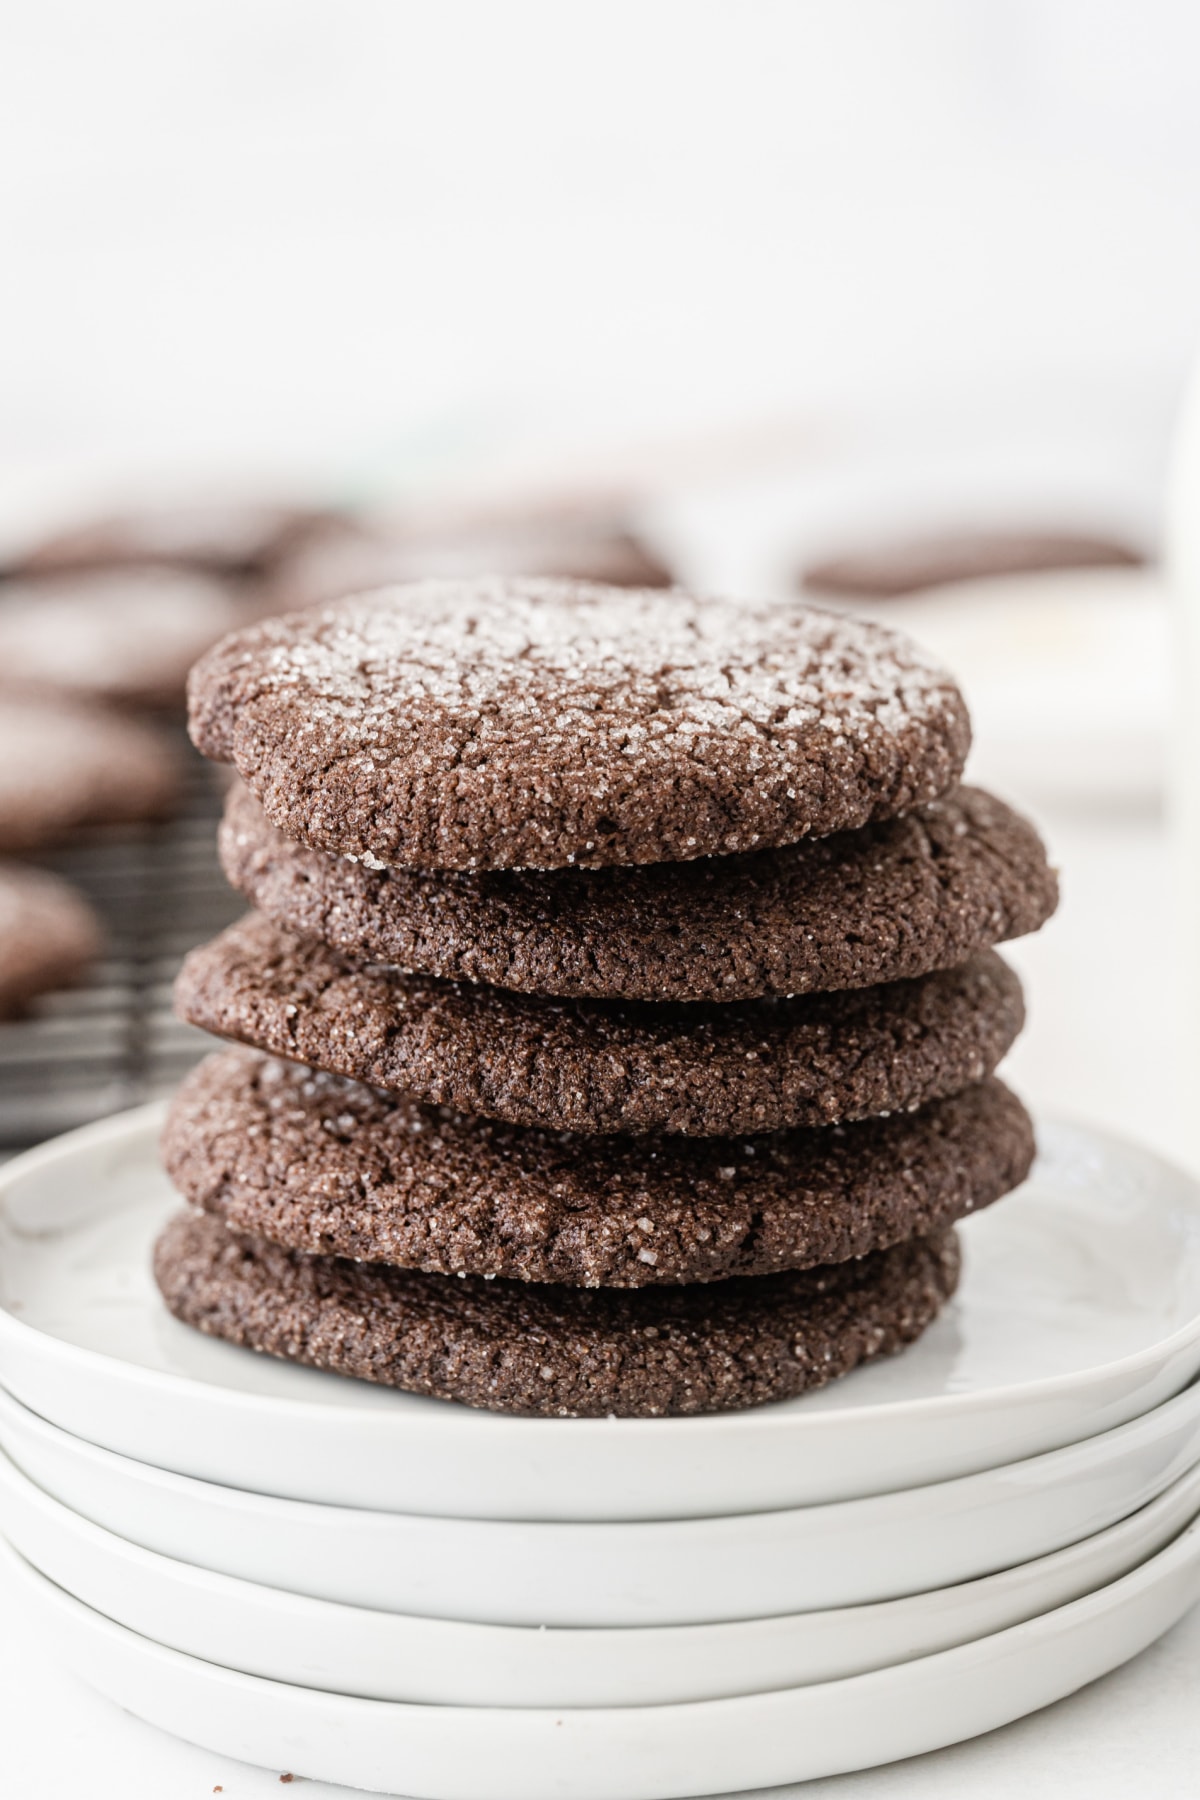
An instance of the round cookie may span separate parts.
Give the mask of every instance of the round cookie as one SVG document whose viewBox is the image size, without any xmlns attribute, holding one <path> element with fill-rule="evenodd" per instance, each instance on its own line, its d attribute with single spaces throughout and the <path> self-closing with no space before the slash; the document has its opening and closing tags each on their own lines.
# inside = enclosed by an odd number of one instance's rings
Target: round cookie
<svg viewBox="0 0 1200 1800">
<path fill-rule="evenodd" d="M 1020 983 L 995 952 L 983 952 L 958 969 L 861 990 L 716 1005 L 559 1000 L 416 976 L 365 964 L 250 915 L 187 956 L 176 985 L 176 1010 L 195 1025 L 286 1058 L 474 1114 L 556 1130 L 725 1136 L 831 1123 L 919 1106 L 984 1078 L 1007 1051 L 1024 1021 Z"/>
<path fill-rule="evenodd" d="M 1027 821 L 993 796 L 966 786 L 904 818 L 778 849 L 684 863 L 600 870 L 429 872 L 371 868 L 294 842 L 272 827 L 252 795 L 239 783 L 230 791 L 218 842 L 228 881 L 268 917 L 300 934 L 409 971 L 492 984 L 510 990 L 559 996 L 683 1001 L 728 1000 L 866 986 L 960 964 L 978 950 L 1036 930 L 1056 909 L 1057 882 L 1037 833 Z"/>
<path fill-rule="evenodd" d="M 441 530 L 404 529 L 403 522 L 390 529 L 349 522 L 343 527 L 314 535 L 281 562 L 269 584 L 265 609 L 278 612 L 319 605 L 380 586 L 433 577 L 472 578 L 489 575 L 515 575 L 580 580 L 624 587 L 668 587 L 673 579 L 663 562 L 634 534 L 619 524 L 569 515 L 444 526 Z"/>
<path fill-rule="evenodd" d="M 87 901 L 69 884 L 45 871 L 6 862 L 0 865 L 0 1018 L 18 1013 L 37 994 L 76 983 L 101 950 L 102 926 Z"/>
<path fill-rule="evenodd" d="M 1145 560 L 1138 552 L 1118 540 L 1077 534 L 994 530 L 956 533 L 884 542 L 815 563 L 802 572 L 801 585 L 809 592 L 853 601 L 890 599 L 949 584 L 978 579 L 1058 570 L 1137 566 Z"/>
<path fill-rule="evenodd" d="M 192 734 L 203 754 L 235 764 L 275 825 L 303 843 L 385 864 L 434 869 L 600 866 L 682 860 L 770 847 L 904 813 L 949 790 L 960 775 L 971 737 L 965 705 L 952 679 L 907 640 L 885 628 L 785 602 L 756 605 L 694 599 L 678 591 L 622 590 L 559 581 L 422 582 L 268 621 L 230 636 L 196 665 L 189 683 Z"/>
<path fill-rule="evenodd" d="M 955 1235 L 911 1239 L 866 1258 L 823 1269 L 689 1286 L 628 1291 L 448 1277 L 298 1253 L 233 1233 L 217 1220 L 189 1211 L 171 1220 L 156 1245 L 153 1271 L 168 1308 L 184 1324 L 251 1349 L 330 1371 L 495 1411 L 569 1417 L 684 1415 L 734 1409 L 792 1397 L 825 1384 L 868 1359 L 898 1351 L 921 1335 L 955 1289 L 961 1264 Z"/>
<path fill-rule="evenodd" d="M 0 684 L 6 691 L 44 693 L 149 706 L 168 706 L 183 699 L 188 671 L 196 658 L 246 617 L 245 609 L 226 582 L 186 569 L 148 566 L 87 571 L 0 584 Z"/>
<path fill-rule="evenodd" d="M 84 826 L 137 822 L 167 816 L 177 797 L 181 779 L 180 761 L 170 737 L 149 724 L 71 702 L 0 699 L 0 852 L 25 850 L 56 842 Z"/>
<path fill-rule="evenodd" d="M 149 563 L 169 563 L 226 575 L 258 575 L 313 534 L 331 527 L 342 515 L 325 510 L 256 502 L 218 500 L 209 503 L 165 504 L 93 519 L 50 535 L 24 553 L 15 567 L 22 573 L 37 574 Z"/>
<path fill-rule="evenodd" d="M 162 1141 L 163 1165 L 184 1197 L 235 1230 L 298 1250 L 448 1274 L 627 1288 L 763 1275 L 857 1258 L 910 1236 L 929 1236 L 998 1199 L 1026 1177 L 1034 1154 L 1032 1126 L 1019 1100 L 993 1078 L 915 1112 L 838 1127 L 735 1139 L 570 1137 L 469 1117 L 243 1050 L 211 1056 L 188 1077 L 172 1103 Z"/>
</svg>

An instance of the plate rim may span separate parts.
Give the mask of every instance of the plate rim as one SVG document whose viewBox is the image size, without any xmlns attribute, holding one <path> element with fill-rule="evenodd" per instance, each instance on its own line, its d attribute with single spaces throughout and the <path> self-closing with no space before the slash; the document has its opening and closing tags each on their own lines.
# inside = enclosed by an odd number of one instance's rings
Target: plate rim
<svg viewBox="0 0 1200 1800">
<path fill-rule="evenodd" d="M 1075 1440 L 982 1469 L 839 1500 L 818 1501 L 676 1517 L 535 1519 L 446 1514 L 309 1499 L 242 1488 L 225 1481 L 168 1468 L 91 1440 L 40 1414 L 0 1382 L 0 1458 L 13 1462 L 2 1439 L 5 1408 L 17 1411 L 16 1429 L 43 1435 L 57 1452 L 86 1461 L 91 1457 L 135 1471 L 132 1479 L 160 1488 L 199 1489 L 218 1497 L 213 1504 L 242 1508 L 249 1505 L 268 1514 L 278 1508 L 320 1510 L 320 1515 L 359 1514 L 418 1521 L 436 1530 L 458 1526 L 502 1530 L 506 1525 L 525 1531 L 548 1528 L 576 1535 L 582 1549 L 584 1533 L 631 1528 L 660 1532 L 673 1526 L 697 1529 L 706 1525 L 730 1529 L 739 1520 L 747 1526 L 789 1514 L 831 1514 L 868 1506 L 883 1508 L 891 1501 L 917 1506 L 920 1495 L 973 1488 L 981 1503 L 994 1504 L 997 1497 L 987 1494 L 988 1485 L 1017 1481 L 1032 1465 L 1066 1467 L 1070 1479 L 1085 1479 L 1106 1467 L 1112 1457 L 1125 1452 L 1141 1432 L 1152 1438 L 1170 1409 L 1196 1411 L 1193 1427 L 1200 1435 L 1200 1378 L 1199 1374 L 1174 1393 L 1130 1419 Z M 1033 1491 L 1060 1484 L 1055 1470 L 1033 1480 Z"/>
<path fill-rule="evenodd" d="M 533 1626 L 384 1611 L 381 1617 L 396 1621 L 397 1636 L 407 1629 L 443 1632 L 450 1647 L 456 1639 L 476 1638 L 479 1650 L 502 1650 L 519 1639 L 553 1644 L 597 1640 L 618 1647 L 632 1638 L 670 1650 L 671 1643 L 693 1638 L 729 1639 L 751 1628 L 780 1633 L 791 1624 L 887 1613 L 897 1616 L 930 1605 L 943 1611 L 948 1600 L 1001 1589 L 1038 1570 L 1049 1576 L 1073 1560 L 1085 1563 L 1123 1534 L 1138 1537 L 1138 1529 L 1154 1531 L 1160 1514 L 1172 1512 L 1184 1495 L 1190 1512 L 1163 1543 L 1124 1572 L 1132 1574 L 1200 1523 L 1200 1462 L 1194 1463 L 1145 1505 L 1089 1536 L 1011 1567 L 942 1588 L 880 1601 L 794 1613 L 676 1625 L 604 1626 Z M 327 1615 L 340 1614 L 348 1627 L 356 1618 L 379 1617 L 378 1608 L 274 1588 L 271 1584 L 209 1568 L 140 1544 L 91 1519 L 37 1484 L 6 1452 L 0 1450 L 0 1486 L 10 1483 L 17 1493 L 17 1503 L 34 1509 L 55 1533 L 66 1533 L 113 1566 L 117 1561 L 138 1567 L 141 1578 L 166 1580 L 173 1595 L 183 1583 L 218 1601 L 231 1590 L 246 1590 L 246 1603 L 279 1608 L 272 1629 L 284 1629 L 289 1616 L 308 1615 L 307 1628 L 316 1630 Z M 84 1606 L 136 1635 L 145 1635 L 68 1589 L 63 1589 Z M 8 1547 L 53 1585 L 61 1585 L 11 1540 Z M 1123 1574 L 1086 1589 L 1079 1599 L 1113 1584 Z M 258 1676 L 300 1686 L 284 1677 Z M 412 1704 L 470 1704 L 458 1702 L 408 1702 Z M 1028 1615 L 1039 1619 L 1049 1607 Z"/>
<path fill-rule="evenodd" d="M 564 1708 L 449 1707 L 342 1695 L 245 1674 L 165 1646 L 109 1619 L 44 1576 L 0 1537 L 0 1564 L 16 1571 L 65 1610 L 81 1613 L 105 1635 L 134 1641 L 151 1660 L 192 1664 L 227 1684 L 256 1690 L 285 1689 L 292 1697 L 340 1708 L 393 1712 L 402 1715 L 442 1713 L 480 1715 L 516 1713 L 557 1723 L 565 1716 L 642 1720 L 655 1714 L 696 1715 L 698 1709 L 730 1709 L 748 1701 L 783 1702 L 788 1696 L 853 1683 L 878 1683 L 919 1666 L 978 1660 L 997 1648 L 1017 1650 L 1020 1640 L 1051 1633 L 1064 1622 L 1074 1622 L 1091 1612 L 1102 1613 L 1153 1588 L 1175 1573 L 1176 1564 L 1200 1563 L 1200 1520 L 1198 1516 L 1162 1549 L 1124 1575 L 1076 1599 L 1003 1630 L 933 1654 L 831 1682 L 764 1691 L 754 1694 L 644 1707 Z"/>
<path fill-rule="evenodd" d="M 667 1429 L 675 1439 L 716 1436 L 729 1431 L 770 1435 L 830 1433 L 852 1416 L 856 1429 L 931 1417 L 946 1419 L 1057 1397 L 1093 1383 L 1137 1378 L 1200 1343 L 1200 1307 L 1189 1321 L 1153 1343 L 1127 1355 L 1079 1369 L 983 1390 L 870 1403 L 845 1413 L 790 1411 L 768 1406 L 684 1417 L 559 1419 L 497 1413 L 448 1401 L 417 1417 L 349 1404 L 333 1407 L 306 1399 L 252 1393 L 172 1371 L 149 1368 L 106 1352 L 69 1342 L 21 1319 L 0 1300 L 0 1345 L 33 1346 L 35 1355 L 161 1396 L 200 1395 L 245 1417 L 283 1414 L 298 1424 L 334 1418 L 372 1432 L 421 1430 L 454 1437 L 484 1430 L 545 1441 L 569 1428 L 573 1437 L 646 1439 Z M 165 1115 L 167 1100 L 156 1100 L 60 1134 L 0 1166 L 0 1214 L 12 1183 L 46 1167 L 147 1134 Z M 1047 1113 L 1035 1122 L 1063 1127 L 1151 1162 L 1191 1189 L 1200 1218 L 1200 1181 L 1183 1167 L 1138 1142 L 1083 1121 Z"/>
</svg>

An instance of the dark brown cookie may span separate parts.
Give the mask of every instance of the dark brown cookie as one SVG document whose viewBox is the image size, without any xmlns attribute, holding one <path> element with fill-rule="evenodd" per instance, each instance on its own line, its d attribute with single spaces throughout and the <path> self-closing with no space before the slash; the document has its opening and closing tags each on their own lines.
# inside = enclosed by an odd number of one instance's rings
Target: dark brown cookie
<svg viewBox="0 0 1200 1800">
<path fill-rule="evenodd" d="M 209 503 L 167 504 L 95 518 L 46 537 L 18 559 L 17 572 L 34 574 L 150 563 L 171 563 L 228 575 L 260 575 L 278 559 L 318 532 L 332 528 L 341 515 L 324 510 L 252 501 L 217 501 Z"/>
<path fill-rule="evenodd" d="M 873 985 L 960 964 L 976 951 L 1038 929 L 1057 906 L 1057 881 L 1034 827 L 994 796 L 966 787 L 903 818 L 775 850 L 683 863 L 600 870 L 429 872 L 369 869 L 360 863 L 298 844 L 272 827 L 251 794 L 239 784 L 231 790 L 220 834 L 221 861 L 231 884 L 274 921 L 349 952 L 415 972 L 488 983 L 515 991 L 564 996 L 661 1000 L 729 1000 Z"/>
<path fill-rule="evenodd" d="M 72 886 L 47 872 L 6 862 L 0 865 L 0 1016 L 9 1016 L 21 1010 L 35 996 L 52 989 L 73 985 L 100 952 L 102 937 L 101 925 L 87 901 Z"/>
<path fill-rule="evenodd" d="M 966 707 L 952 679 L 901 636 L 876 626 L 786 603 L 751 605 L 696 600 L 677 591 L 626 590 L 544 581 L 425 582 L 271 621 L 232 635 L 195 666 L 189 686 L 193 737 L 205 755 L 235 763 L 274 824 L 301 842 L 385 864 L 425 868 L 601 866 L 690 859 L 793 842 L 909 811 L 955 786 L 970 742 Z"/>
<path fill-rule="evenodd" d="M 187 1199 L 234 1229 L 293 1249 L 443 1273 L 629 1288 L 760 1275 L 854 1259 L 913 1235 L 930 1236 L 999 1198 L 1027 1176 L 1034 1152 L 1032 1126 L 1019 1100 L 993 1078 L 920 1110 L 841 1127 L 731 1139 L 639 1138 L 551 1134 L 453 1113 L 243 1050 L 213 1055 L 187 1078 L 172 1104 L 161 1146 L 167 1173 Z"/>
<path fill-rule="evenodd" d="M 629 529 L 608 519 L 590 519 L 570 515 L 516 520 L 446 522 L 440 529 L 346 523 L 346 527 L 316 534 L 280 563 L 265 594 L 266 610 L 278 612 L 319 605 L 377 587 L 433 577 L 530 576 L 586 581 L 625 587 L 667 587 L 672 576 L 659 557 Z"/>
<path fill-rule="evenodd" d="M 62 840 L 84 826 L 134 822 L 166 816 L 176 799 L 181 779 L 181 762 L 171 738 L 150 724 L 72 702 L 28 699 L 0 700 L 0 852 L 22 851 Z"/>
<path fill-rule="evenodd" d="M 833 1268 L 681 1287 L 627 1291 L 448 1277 L 298 1253 L 232 1233 L 218 1220 L 188 1211 L 171 1220 L 155 1247 L 155 1277 L 169 1309 L 184 1323 L 237 1344 L 311 1366 L 493 1411 L 570 1417 L 679 1415 L 728 1410 L 791 1397 L 824 1384 L 870 1358 L 896 1352 L 919 1337 L 955 1289 L 961 1260 L 954 1235 L 912 1240 Z"/>
<path fill-rule="evenodd" d="M 1077 534 L 991 530 L 885 542 L 816 563 L 804 570 L 800 581 L 807 591 L 853 600 L 889 599 L 956 582 L 1057 570 L 1136 566 L 1145 559 L 1127 544 L 1111 539 Z"/>
<path fill-rule="evenodd" d="M 227 583 L 193 570 L 147 565 L 120 570 L 93 570 L 0 584 L 0 686 L 7 691 L 57 695 L 149 706 L 178 705 L 183 699 L 188 671 L 198 656 L 247 617 L 247 610 Z"/>
<path fill-rule="evenodd" d="M 723 1136 L 829 1123 L 915 1107 L 984 1078 L 1007 1051 L 1024 1021 L 1020 983 L 995 952 L 983 952 L 960 968 L 885 986 L 784 1000 L 677 1004 L 547 999 L 365 966 L 252 914 L 188 956 L 176 985 L 176 1008 L 191 1023 L 286 1058 L 474 1114 L 557 1130 Z"/>
</svg>

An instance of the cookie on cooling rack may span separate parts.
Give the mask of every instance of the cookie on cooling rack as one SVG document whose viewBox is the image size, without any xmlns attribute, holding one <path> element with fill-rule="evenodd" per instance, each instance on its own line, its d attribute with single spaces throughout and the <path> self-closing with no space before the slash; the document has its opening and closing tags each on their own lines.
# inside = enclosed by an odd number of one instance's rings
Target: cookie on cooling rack
<svg viewBox="0 0 1200 1800">
<path fill-rule="evenodd" d="M 120 570 L 100 569 L 0 583 L 0 690 L 157 707 L 181 702 L 188 672 L 195 659 L 246 617 L 246 607 L 227 583 L 194 570 L 149 565 Z"/>
<path fill-rule="evenodd" d="M 140 822 L 168 817 L 177 799 L 182 779 L 182 763 L 170 736 L 151 724 L 74 702 L 27 698 L 0 698 L 0 852 L 24 851 L 61 841 L 86 826 Z"/>
<path fill-rule="evenodd" d="M 883 541 L 817 561 L 802 571 L 801 584 L 808 592 L 848 600 L 882 600 L 906 596 L 936 587 L 983 579 L 1060 570 L 1133 567 L 1145 559 L 1124 541 L 1102 536 L 1058 532 L 981 530 Z"/>
<path fill-rule="evenodd" d="M 162 503 L 96 517 L 48 534 L 12 562 L 12 572 L 34 574 L 148 564 L 171 564 L 231 576 L 258 576 L 315 532 L 331 528 L 342 516 L 329 510 L 254 501 L 218 500 L 188 503 Z"/>
<path fill-rule="evenodd" d="M 637 533 L 617 520 L 568 510 L 558 514 L 480 519 L 378 523 L 351 521 L 311 535 L 278 563 L 265 595 L 268 610 L 280 612 L 322 604 L 377 587 L 431 577 L 473 578 L 483 575 L 530 576 L 587 581 L 625 587 L 670 587 L 673 576 L 664 561 Z"/>
<path fill-rule="evenodd" d="M 3 861 L 0 865 L 0 1017 L 11 1017 L 39 994 L 76 983 L 99 954 L 102 942 L 102 927 L 87 900 L 66 882 L 45 871 Z"/>
</svg>

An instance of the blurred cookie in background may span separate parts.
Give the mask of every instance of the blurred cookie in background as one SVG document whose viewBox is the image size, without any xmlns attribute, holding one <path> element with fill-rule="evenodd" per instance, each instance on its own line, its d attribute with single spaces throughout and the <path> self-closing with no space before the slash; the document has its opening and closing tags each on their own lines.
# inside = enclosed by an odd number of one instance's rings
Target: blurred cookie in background
<svg viewBox="0 0 1200 1800">
<path fill-rule="evenodd" d="M 192 569 L 148 564 L 93 569 L 0 582 L 0 690 L 11 693 L 54 695 L 163 708 L 182 704 L 189 666 L 218 639 L 248 619 L 247 603 L 227 581 Z"/>
<path fill-rule="evenodd" d="M 1166 772 L 1170 687 L 1169 615 L 1162 573 L 1119 539 L 1066 533 L 983 533 L 950 535 L 813 562 L 802 572 L 805 599 L 888 623 L 909 634 L 958 673 L 971 710 L 976 747 L 968 767 L 969 778 L 995 788 L 1005 797 L 1062 811 L 1151 812 L 1161 805 Z"/>
<path fill-rule="evenodd" d="M 84 897 L 68 883 L 46 871 L 0 862 L 0 1018 L 16 1016 L 38 994 L 78 983 L 100 952 L 103 936 L 99 920 Z"/>
<path fill-rule="evenodd" d="M 331 510 L 248 501 L 217 501 L 143 507 L 86 520 L 43 537 L 8 565 L 11 574 L 35 574 L 142 564 L 171 564 L 231 577 L 258 578 L 314 532 L 327 528 L 341 516 Z"/>
<path fill-rule="evenodd" d="M 157 820 L 171 815 L 183 780 L 180 754 L 169 733 L 149 723 L 69 701 L 4 698 L 0 700 L 0 853 L 25 851 L 65 841 L 85 827 Z"/>
<path fill-rule="evenodd" d="M 674 576 L 658 554 L 621 517 L 564 509 L 548 512 L 499 515 L 442 516 L 435 521 L 376 520 L 344 521 L 315 532 L 290 555 L 283 558 L 264 589 L 264 611 L 277 612 L 313 606 L 374 587 L 430 577 L 529 576 L 579 580 L 624 587 L 669 587 Z"/>
<path fill-rule="evenodd" d="M 800 584 L 809 595 L 871 600 L 905 596 L 948 584 L 1065 569 L 1089 569 L 1138 566 L 1145 560 L 1139 551 L 1118 539 L 1078 534 L 1023 531 L 978 531 L 948 533 L 880 542 L 812 563 L 801 571 Z"/>
</svg>

